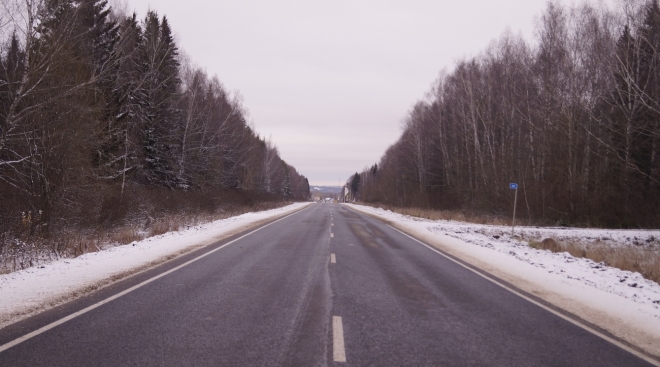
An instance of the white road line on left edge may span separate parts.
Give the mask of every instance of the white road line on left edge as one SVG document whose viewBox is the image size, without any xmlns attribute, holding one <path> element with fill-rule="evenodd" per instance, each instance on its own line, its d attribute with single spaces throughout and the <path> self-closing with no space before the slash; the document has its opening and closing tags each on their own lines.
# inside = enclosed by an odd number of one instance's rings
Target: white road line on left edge
<svg viewBox="0 0 660 367">
<path fill-rule="evenodd" d="M 187 262 L 147 280 L 99 302 L 42 327 L 10 342 L 0 346 L 0 353 L 23 342 L 41 334 L 62 324 L 95 309 L 154 281 L 178 270 L 203 258 L 213 253 L 258 231 L 271 225 L 303 211 L 312 206 L 308 206 L 305 208 L 294 212 L 254 230 L 219 247 L 201 255 Z"/>
<path fill-rule="evenodd" d="M 342 317 L 338 316 L 333 316 L 332 324 L 333 328 L 333 358 L 334 362 L 346 362 L 346 358 L 344 341 L 343 330 Z"/>
<path fill-rule="evenodd" d="M 336 257 L 334 253 L 331 253 L 331 255 L 330 259 L 331 263 L 336 263 Z"/>
</svg>

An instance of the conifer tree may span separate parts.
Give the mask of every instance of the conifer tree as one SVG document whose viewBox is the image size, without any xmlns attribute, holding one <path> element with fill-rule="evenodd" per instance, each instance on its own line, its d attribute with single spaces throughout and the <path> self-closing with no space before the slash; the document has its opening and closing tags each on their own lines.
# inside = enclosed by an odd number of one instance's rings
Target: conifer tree
<svg viewBox="0 0 660 367">
<path fill-rule="evenodd" d="M 138 170 L 142 161 L 142 131 L 141 108 L 139 94 L 144 78 L 139 69 L 139 54 L 142 37 L 142 30 L 134 12 L 130 17 L 123 19 L 119 25 L 119 38 L 115 46 L 116 74 L 113 80 L 113 100 L 112 104 L 116 113 L 109 120 L 102 132 L 98 151 L 102 178 L 121 181 L 121 193 L 122 197 L 129 174 Z"/>
<path fill-rule="evenodd" d="M 178 186 L 173 166 L 175 160 L 176 148 L 173 143 L 173 133 L 178 123 L 179 114 L 175 107 L 175 100 L 180 82 L 178 74 L 177 49 L 173 41 L 170 28 L 166 18 L 161 23 L 156 13 L 150 10 L 145 20 L 140 55 L 139 68 L 145 79 L 139 87 L 137 95 L 140 99 L 141 111 L 140 116 L 142 120 L 144 137 L 143 142 L 145 157 L 145 164 L 143 168 L 143 175 L 148 182 L 169 187 L 174 187 Z"/>
<path fill-rule="evenodd" d="M 305 177 L 303 175 L 304 183 L 302 189 L 301 195 L 301 199 L 307 200 L 310 196 L 310 189 L 309 180 Z"/>
<path fill-rule="evenodd" d="M 13 33 L 8 45 L 6 55 L 0 59 L 0 155 L 4 155 L 11 154 L 7 147 L 9 130 L 8 121 L 8 116 L 12 105 L 17 96 L 25 68 L 25 53 L 21 48 L 17 36 Z M 4 159 L 11 159 L 9 156 Z"/>
<path fill-rule="evenodd" d="M 109 18 L 110 10 L 106 0 L 74 0 L 74 5 L 77 10 L 76 19 L 78 23 L 78 32 L 81 37 L 80 52 L 86 56 L 88 60 L 94 67 L 94 74 L 104 79 L 110 79 L 113 74 L 106 71 L 116 71 L 116 59 L 113 58 L 115 51 L 115 46 L 119 38 L 119 26 Z"/>
<path fill-rule="evenodd" d="M 182 67 L 167 17 L 159 18 L 155 12 L 149 12 L 144 20 L 111 12 L 106 0 L 42 0 L 38 2 L 26 2 L 27 26 L 16 28 L 23 33 L 1 40 L 0 55 L 0 203 L 0 232 L 5 233 L 5 223 L 14 223 L 16 209 L 41 212 L 39 222 L 54 228 L 93 222 L 95 213 L 108 213 L 106 206 L 116 205 L 115 189 L 120 195 L 120 219 L 132 205 L 135 209 L 142 201 L 124 201 L 125 196 L 157 186 L 179 189 L 219 191 L 236 189 L 266 192 L 274 197 L 303 198 L 308 195 L 309 182 L 293 168 L 282 161 L 274 145 L 259 138 L 248 123 L 239 96 L 231 97 L 216 78 L 210 78 L 202 71 L 184 74 L 191 66 Z M 106 223 L 105 214 L 99 214 L 99 223 Z M 179 79 L 186 75 L 185 84 Z"/>
<path fill-rule="evenodd" d="M 354 198 L 355 198 L 359 189 L 360 180 L 360 176 L 359 173 L 356 172 L 352 177 L 350 184 L 352 194 Z"/>
<path fill-rule="evenodd" d="M 5 55 L 0 55 L 0 181 L 15 187 L 21 187 L 20 179 L 10 173 L 20 171 L 15 166 L 25 164 L 30 155 L 21 151 L 22 139 L 18 138 L 17 130 L 19 130 L 15 123 L 12 123 L 11 116 L 21 111 L 15 110 L 17 100 L 21 91 L 22 79 L 25 69 L 25 53 L 21 48 L 15 32 L 11 38 Z"/>
<path fill-rule="evenodd" d="M 292 191 L 291 186 L 291 180 L 289 170 L 289 166 L 284 162 L 282 162 L 283 172 L 282 192 L 285 197 L 287 197 L 291 196 Z"/>
</svg>

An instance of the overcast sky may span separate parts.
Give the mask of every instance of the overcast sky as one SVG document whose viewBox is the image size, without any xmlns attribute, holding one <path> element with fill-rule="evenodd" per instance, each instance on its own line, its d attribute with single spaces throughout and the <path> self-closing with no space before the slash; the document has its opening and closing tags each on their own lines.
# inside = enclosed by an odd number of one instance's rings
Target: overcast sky
<svg viewBox="0 0 660 367">
<path fill-rule="evenodd" d="M 546 6 L 546 0 L 465 0 L 461 1 L 427 0 L 376 1 L 354 0 L 288 0 L 284 1 L 262 0 L 128 0 L 129 11 L 135 10 L 142 19 L 149 8 L 167 16 L 177 37 L 178 45 L 198 65 L 212 75 L 217 75 L 228 90 L 240 92 L 258 133 L 273 139 L 283 159 L 309 178 L 311 185 L 338 185 L 353 173 L 378 162 L 387 147 L 396 141 L 401 131 L 401 122 L 412 105 L 424 96 L 442 68 L 451 70 L 456 60 L 478 54 L 507 29 L 529 40 L 533 37 L 534 20 Z"/>
</svg>

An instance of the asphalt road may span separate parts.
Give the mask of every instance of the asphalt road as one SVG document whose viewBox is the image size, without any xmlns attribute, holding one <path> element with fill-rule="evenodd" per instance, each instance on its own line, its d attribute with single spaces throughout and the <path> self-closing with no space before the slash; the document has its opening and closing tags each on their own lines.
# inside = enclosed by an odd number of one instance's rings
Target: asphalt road
<svg viewBox="0 0 660 367">
<path fill-rule="evenodd" d="M 223 247 L 229 240 L 211 246 L 78 300 L 0 330 L 0 346 L 172 269 L 211 250 L 218 250 L 109 302 L 22 342 L 0 353 L 0 366 L 408 366 L 650 366 L 647 362 L 505 289 L 436 253 L 379 221 L 336 204 L 316 204 Z"/>
</svg>

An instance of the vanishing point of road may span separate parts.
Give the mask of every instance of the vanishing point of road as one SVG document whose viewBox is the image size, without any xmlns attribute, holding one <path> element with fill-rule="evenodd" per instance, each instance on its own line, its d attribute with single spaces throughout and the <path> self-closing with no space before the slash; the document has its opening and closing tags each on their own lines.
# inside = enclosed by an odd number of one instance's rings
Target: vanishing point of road
<svg viewBox="0 0 660 367">
<path fill-rule="evenodd" d="M 76 300 L 0 330 L 0 366 L 402 366 L 651 366 L 649 362 L 500 286 L 485 277 L 379 221 L 339 204 L 316 204 L 247 233 L 240 234 L 177 259 Z"/>
</svg>

